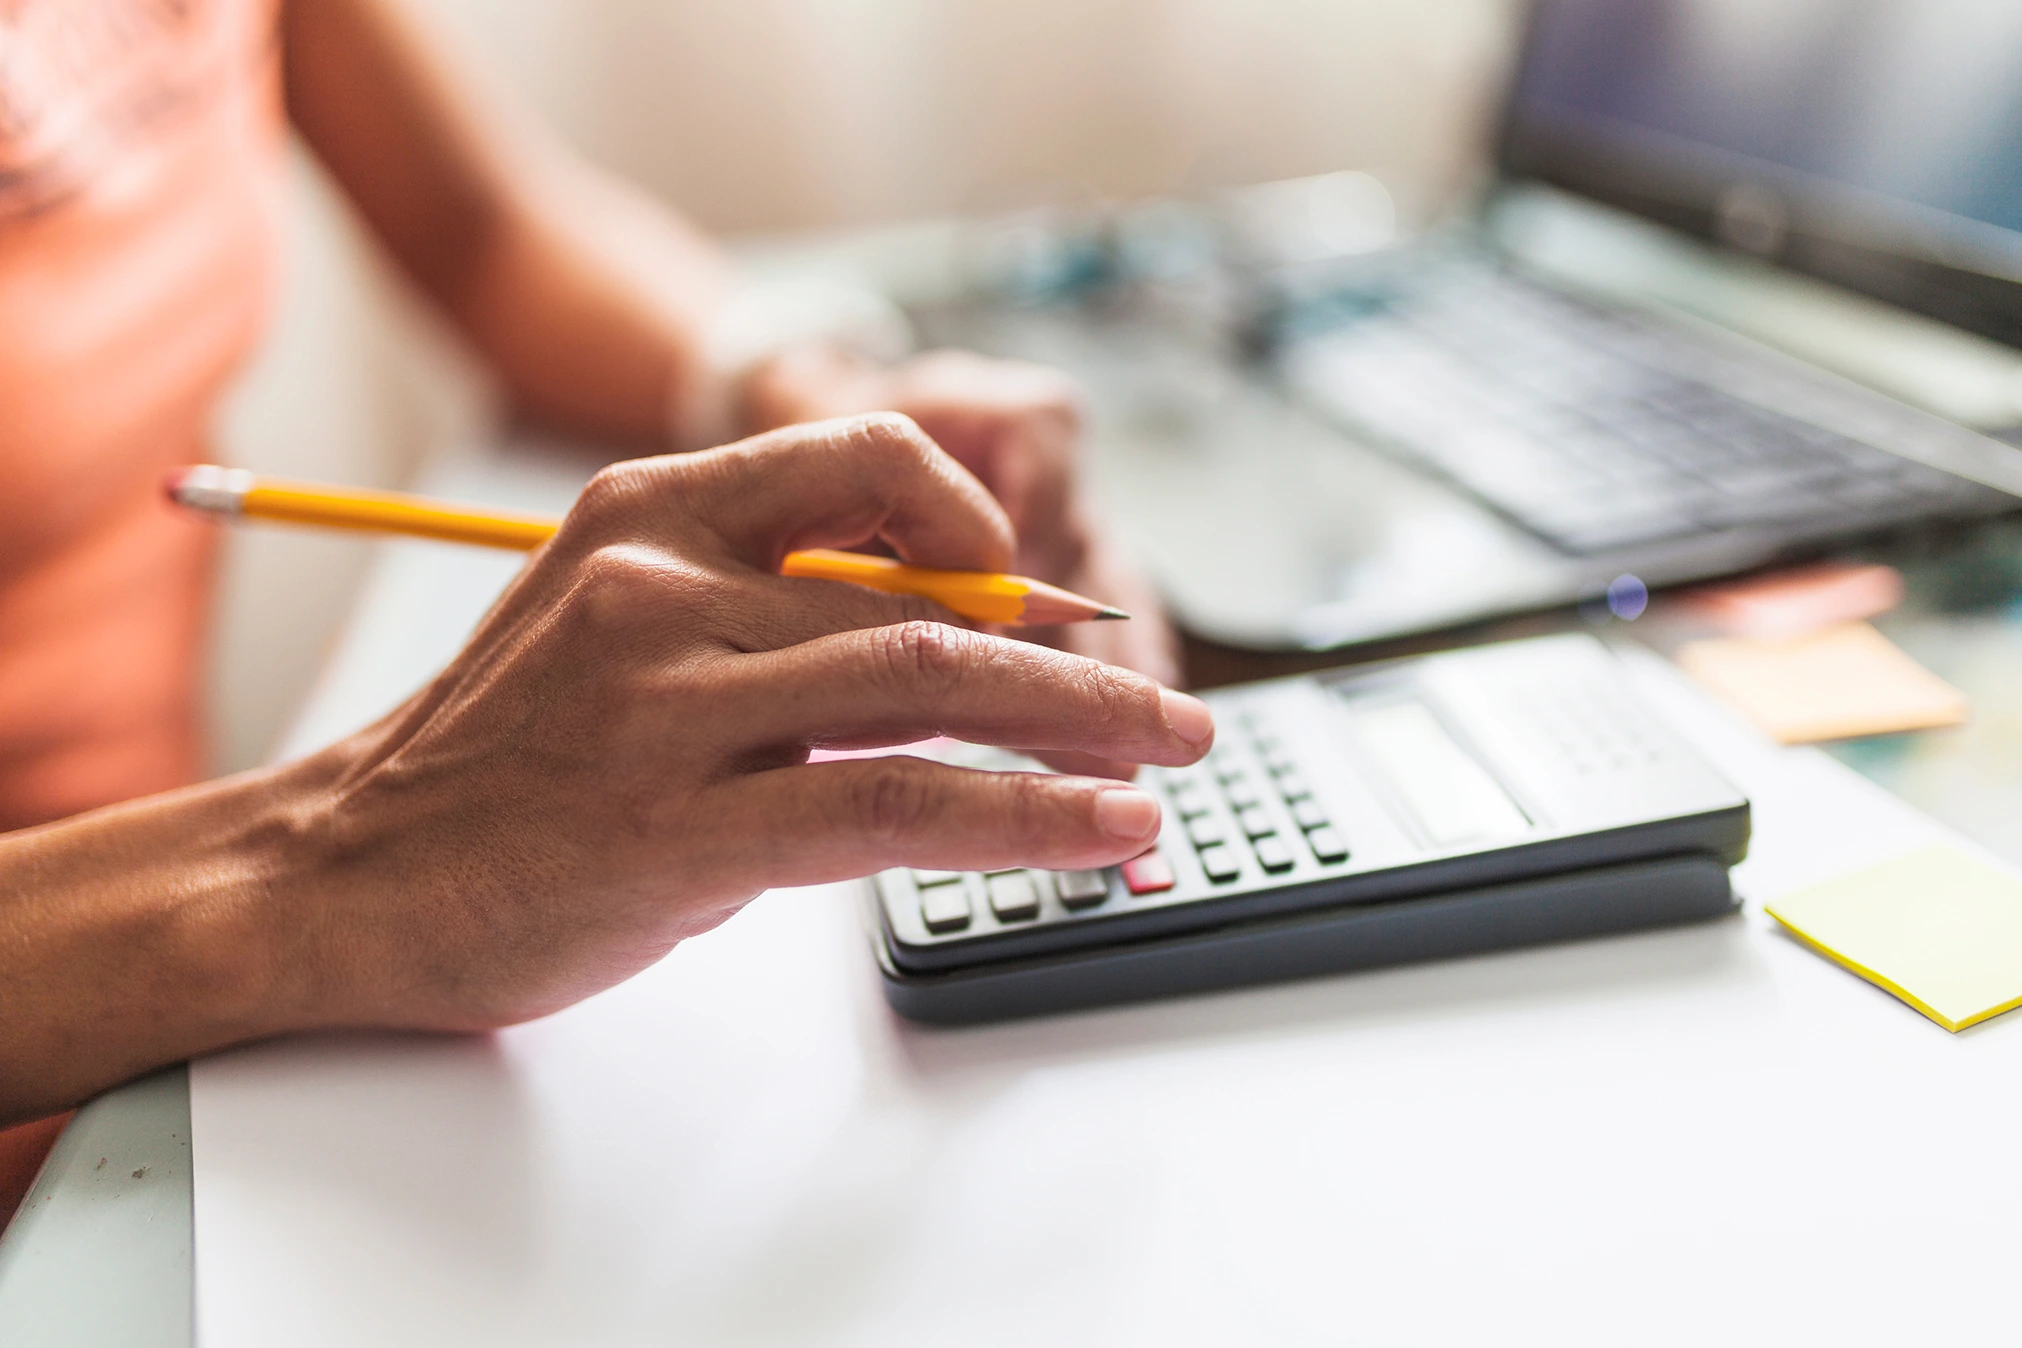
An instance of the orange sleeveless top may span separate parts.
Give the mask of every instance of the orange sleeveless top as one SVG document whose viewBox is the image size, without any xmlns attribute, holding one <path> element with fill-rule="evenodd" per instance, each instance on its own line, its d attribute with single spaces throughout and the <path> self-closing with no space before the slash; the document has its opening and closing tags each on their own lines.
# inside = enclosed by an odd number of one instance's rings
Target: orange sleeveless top
<svg viewBox="0 0 2022 1348">
<path fill-rule="evenodd" d="M 167 467 L 204 458 L 213 402 L 260 332 L 276 278 L 282 141 L 276 0 L 0 0 L 0 829 L 18 827 L 192 781 L 200 769 L 199 674 L 214 534 L 162 504 L 158 483 Z"/>
</svg>

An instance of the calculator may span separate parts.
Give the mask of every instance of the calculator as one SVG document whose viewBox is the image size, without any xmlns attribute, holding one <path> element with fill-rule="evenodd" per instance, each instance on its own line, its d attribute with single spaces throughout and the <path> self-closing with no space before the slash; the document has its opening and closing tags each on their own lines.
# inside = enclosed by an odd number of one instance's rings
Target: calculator
<svg viewBox="0 0 2022 1348">
<path fill-rule="evenodd" d="M 1734 911 L 1728 869 L 1746 855 L 1749 802 L 1660 718 L 1638 702 L 1614 656 L 1592 636 L 1574 634 L 1503 643 L 1207 692 L 1217 723 L 1217 745 L 1197 766 L 1144 770 L 1139 783 L 1159 798 L 1165 815 L 1156 847 L 1107 870 L 963 872 L 893 869 L 867 882 L 866 906 L 887 999 L 901 1015 L 930 1023 L 971 1023 L 1690 921 Z M 1002 751 L 957 746 L 945 757 L 968 766 L 1035 769 L 1037 765 Z"/>
</svg>

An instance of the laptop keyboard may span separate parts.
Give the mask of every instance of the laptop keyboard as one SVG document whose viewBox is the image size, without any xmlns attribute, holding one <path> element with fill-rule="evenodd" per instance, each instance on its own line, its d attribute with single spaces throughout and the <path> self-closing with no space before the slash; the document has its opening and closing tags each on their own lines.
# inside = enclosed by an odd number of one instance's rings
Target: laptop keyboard
<svg viewBox="0 0 2022 1348">
<path fill-rule="evenodd" d="M 1973 512 L 2003 498 L 1996 492 L 1683 375 L 1695 362 L 1667 358 L 1687 341 L 1625 311 L 1604 309 L 1501 270 L 1469 266 L 1430 275 L 1363 316 L 1290 345 L 1283 366 L 1291 384 L 1325 413 L 1432 470 L 1566 552 L 1585 555 L 1748 526 L 1851 533 L 1914 518 Z"/>
</svg>

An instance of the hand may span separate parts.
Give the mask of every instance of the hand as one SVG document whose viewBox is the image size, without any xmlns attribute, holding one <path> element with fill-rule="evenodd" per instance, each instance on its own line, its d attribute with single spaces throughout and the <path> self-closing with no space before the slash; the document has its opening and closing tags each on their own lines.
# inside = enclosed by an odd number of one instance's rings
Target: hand
<svg viewBox="0 0 2022 1348">
<path fill-rule="evenodd" d="M 1048 368 L 952 351 L 930 353 L 885 370 L 828 347 L 804 347 L 775 358 L 754 374 L 746 391 L 747 411 L 762 426 L 875 410 L 903 412 L 990 489 L 1008 516 L 1017 538 L 1016 571 L 1122 606 L 1134 616 L 1129 623 L 1090 623 L 1055 629 L 1020 631 L 1020 635 L 1143 672 L 1171 686 L 1181 674 L 1175 640 L 1154 591 L 1118 554 L 1113 543 L 1089 522 L 1077 488 L 1076 463 L 1081 421 L 1079 393 L 1069 378 Z"/>
<path fill-rule="evenodd" d="M 892 747 L 940 734 L 1031 751 L 1082 749 L 1115 760 L 1176 765 L 1197 761 L 1213 739 L 1206 707 L 1127 669 L 961 627 L 925 601 L 775 574 L 788 550 L 883 543 L 908 560 L 941 567 L 1005 569 L 1014 562 L 1011 523 L 981 484 L 903 417 L 882 415 L 783 430 L 717 450 L 620 464 L 602 473 L 447 671 L 404 709 L 335 750 L 326 803 L 304 828 L 321 858 L 307 896 L 283 915 L 304 948 L 337 952 L 322 1022 L 436 1028 L 490 1027 L 554 1011 L 651 965 L 682 939 L 716 926 L 764 888 L 829 881 L 899 865 L 956 869 L 1107 866 L 1140 852 L 1158 835 L 1157 802 L 1135 787 L 1070 777 L 972 772 L 905 756 L 809 763 L 810 749 Z"/>
</svg>

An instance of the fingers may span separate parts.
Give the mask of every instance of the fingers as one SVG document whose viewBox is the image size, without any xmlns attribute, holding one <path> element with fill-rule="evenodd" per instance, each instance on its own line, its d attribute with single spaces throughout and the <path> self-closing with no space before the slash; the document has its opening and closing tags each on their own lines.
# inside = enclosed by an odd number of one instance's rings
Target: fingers
<svg viewBox="0 0 2022 1348">
<path fill-rule="evenodd" d="M 1089 869 L 1122 862 L 1155 843 L 1160 826 L 1160 810 L 1154 798 L 1133 787 L 1069 777 L 959 769 L 906 755 L 784 767 L 741 778 L 723 789 L 726 820 L 763 820 L 763 826 L 723 831 L 768 849 L 754 877 L 768 887 L 812 884 L 864 875 L 896 865 L 965 870 L 1031 866 L 1052 869 Z"/>
<path fill-rule="evenodd" d="M 881 413 L 782 429 L 733 445 L 680 459 L 649 461 L 678 476 L 684 508 L 703 519 L 736 557 L 763 570 L 775 571 L 786 552 L 802 548 L 855 546 L 876 538 L 886 540 L 904 561 L 951 569 L 1007 570 L 1013 561 L 1015 541 L 1009 520 L 981 483 L 903 416 Z"/>
<path fill-rule="evenodd" d="M 1058 772 L 1081 776 L 1129 781 L 1135 779 L 1139 766 L 1071 749 L 1067 750 L 1035 751 L 1034 756 L 1042 763 Z"/>
<path fill-rule="evenodd" d="M 859 747 L 903 744 L 938 735 L 1026 750 L 1074 750 L 1125 762 L 1181 765 L 1197 761 L 1213 741 L 1212 717 L 1203 704 L 1129 671 L 1036 645 L 940 624 L 918 622 L 838 634 L 749 657 L 738 724 L 759 743 Z"/>
</svg>

